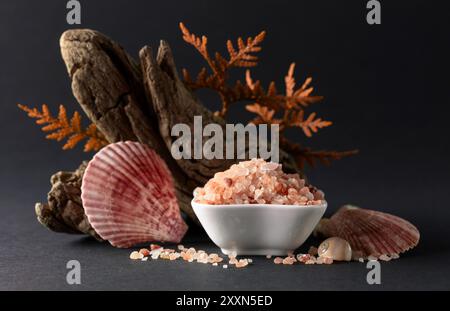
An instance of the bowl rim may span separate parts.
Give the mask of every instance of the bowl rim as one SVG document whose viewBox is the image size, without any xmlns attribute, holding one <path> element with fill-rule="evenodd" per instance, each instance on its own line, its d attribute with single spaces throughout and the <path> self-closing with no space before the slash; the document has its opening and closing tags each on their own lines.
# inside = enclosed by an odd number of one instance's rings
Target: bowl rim
<svg viewBox="0 0 450 311">
<path fill-rule="evenodd" d="M 232 209 L 237 208 L 241 209 L 246 208 L 257 209 L 262 208 L 266 209 L 271 208 L 294 209 L 301 209 L 303 210 L 308 209 L 327 208 L 328 204 L 326 200 L 323 200 L 323 203 L 319 204 L 311 205 L 293 205 L 271 204 L 226 204 L 218 205 L 198 203 L 192 199 L 191 204 L 195 209 L 196 206 L 204 208 L 209 208 L 213 209 L 216 208 L 225 209 L 229 208 Z"/>
</svg>

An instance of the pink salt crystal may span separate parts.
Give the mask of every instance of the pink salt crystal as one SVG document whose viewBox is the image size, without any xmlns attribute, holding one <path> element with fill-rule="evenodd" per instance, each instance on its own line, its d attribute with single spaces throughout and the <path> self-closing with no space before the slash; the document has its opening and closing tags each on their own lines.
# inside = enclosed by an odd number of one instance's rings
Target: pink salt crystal
<svg viewBox="0 0 450 311">
<path fill-rule="evenodd" d="M 311 259 L 312 256 L 308 254 L 298 254 L 297 256 L 297 260 L 302 263 L 306 263 L 307 261 Z"/>
<path fill-rule="evenodd" d="M 323 197 L 323 193 L 313 187 L 309 188 L 304 186 L 306 182 L 297 174 L 284 174 L 281 169 L 281 165 L 277 163 L 267 162 L 261 159 L 254 159 L 232 165 L 226 172 L 216 173 L 213 178 L 208 181 L 203 188 L 197 188 L 194 192 L 194 201 L 203 204 L 269 204 L 292 205 L 316 205 L 322 203 Z"/>
<path fill-rule="evenodd" d="M 283 258 L 279 257 L 277 257 L 274 259 L 274 263 L 276 264 L 280 264 L 283 263 Z"/>
<path fill-rule="evenodd" d="M 324 195 L 323 191 L 319 190 L 317 190 L 314 194 L 314 199 L 317 200 L 322 200 L 324 199 Z"/>
<path fill-rule="evenodd" d="M 144 256 L 149 256 L 150 252 L 148 249 L 144 248 L 143 248 L 139 250 L 139 254 L 140 253 Z"/>
<path fill-rule="evenodd" d="M 160 254 L 159 258 L 164 259 L 170 259 L 169 254 L 169 253 L 164 251 Z"/>
<path fill-rule="evenodd" d="M 161 248 L 162 247 L 156 244 L 151 244 L 150 247 L 151 250 L 153 250 Z"/>
<path fill-rule="evenodd" d="M 155 249 L 151 251 L 150 250 L 150 254 L 151 258 L 155 260 L 156 259 L 158 259 L 162 251 L 162 248 L 158 248 L 160 249 Z"/>
<path fill-rule="evenodd" d="M 305 264 L 310 265 L 311 264 L 315 264 L 316 262 L 316 260 L 310 259 L 309 260 L 305 262 Z"/>
<path fill-rule="evenodd" d="M 230 258 L 236 258 L 237 254 L 235 251 L 233 251 L 227 256 Z"/>
<path fill-rule="evenodd" d="M 242 268 L 248 265 L 248 260 L 246 259 L 241 259 L 235 264 L 236 268 Z"/>
<path fill-rule="evenodd" d="M 181 258 L 186 261 L 190 259 L 191 258 L 193 257 L 188 253 L 184 252 L 181 252 Z"/>
<path fill-rule="evenodd" d="M 323 263 L 326 264 L 331 264 L 333 263 L 333 259 L 332 258 L 324 257 L 323 258 Z"/>
<path fill-rule="evenodd" d="M 130 257 L 129 255 L 130 259 L 136 260 L 144 258 L 144 255 L 141 253 L 137 251 L 133 251 L 130 255 Z"/>
<path fill-rule="evenodd" d="M 201 253 L 198 255 L 197 262 L 204 263 L 208 263 L 208 255 L 205 253 Z"/>
<path fill-rule="evenodd" d="M 269 163 L 265 163 L 265 164 L 261 166 L 261 170 L 263 171 L 267 171 L 276 170 L 279 166 L 279 164 L 278 163 L 270 162 Z"/>
<path fill-rule="evenodd" d="M 285 265 L 291 265 L 293 264 L 295 259 L 294 259 L 291 257 L 287 257 L 283 259 L 282 263 Z"/>
<path fill-rule="evenodd" d="M 309 193 L 309 188 L 307 187 L 302 187 L 299 192 L 301 195 L 307 195 L 305 194 Z"/>
</svg>

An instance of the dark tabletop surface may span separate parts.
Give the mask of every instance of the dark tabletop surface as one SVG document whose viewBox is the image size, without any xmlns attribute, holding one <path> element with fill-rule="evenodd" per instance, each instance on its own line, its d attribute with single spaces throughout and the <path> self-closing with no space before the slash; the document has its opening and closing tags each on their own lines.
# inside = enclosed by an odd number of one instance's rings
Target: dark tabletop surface
<svg viewBox="0 0 450 311">
<path fill-rule="evenodd" d="M 226 269 L 196 263 L 158 261 L 134 262 L 128 258 L 130 250 L 117 249 L 86 237 L 52 233 L 35 220 L 34 203 L 45 201 L 51 175 L 57 171 L 75 169 L 82 160 L 90 159 L 93 155 L 83 153 L 81 147 L 63 152 L 59 143 L 45 140 L 40 129 L 16 107 L 17 102 L 35 107 L 46 102 L 53 112 L 63 103 L 70 112 L 81 109 L 73 97 L 68 76 L 59 51 L 59 37 L 64 30 L 76 27 L 66 24 L 66 1 L 54 0 L 39 1 L 1 0 L 0 6 L 0 289 L 73 290 L 136 289 L 161 290 L 285 290 L 381 290 L 450 289 L 450 180 L 448 103 L 450 99 L 448 88 L 449 23 L 448 10 L 434 2 L 416 0 L 382 1 L 382 24 L 374 26 L 366 23 L 366 1 L 315 1 L 261 0 L 256 7 L 254 1 L 184 1 L 108 0 L 82 1 L 82 27 L 96 29 L 115 39 L 135 58 L 141 46 L 148 44 L 155 48 L 161 38 L 169 41 L 179 68 L 186 67 L 195 74 L 205 63 L 181 38 L 177 22 L 184 21 L 196 33 L 209 35 L 211 51 L 223 51 L 226 40 L 240 36 L 253 35 L 263 29 L 268 31 L 259 66 L 251 71 L 266 84 L 274 78 L 281 90 L 284 76 L 291 60 L 297 62 L 297 83 L 312 74 L 318 95 L 325 95 L 325 102 L 310 109 L 334 125 L 308 139 L 294 131 L 295 139 L 317 149 L 347 150 L 358 147 L 360 155 L 306 172 L 309 180 L 324 190 L 329 204 L 327 215 L 332 214 L 339 206 L 349 203 L 394 214 L 407 219 L 419 228 L 421 235 L 419 246 L 397 260 L 381 264 L 381 285 L 368 285 L 366 281 L 367 269 L 365 264 L 354 262 L 344 264 L 279 266 L 264 258 L 254 258 L 254 264 L 244 269 Z M 210 252 L 219 252 L 201 230 L 190 230 L 182 244 Z M 81 263 L 81 285 L 67 285 L 66 280 L 66 263 L 73 258 Z M 230 113 L 229 122 L 248 120 L 250 115 L 238 104 Z M 212 109 L 217 109 L 217 98 L 208 93 L 200 98 Z M 307 240 L 304 250 L 316 243 Z"/>
<path fill-rule="evenodd" d="M 8 204 L 11 211 L 0 219 L 0 290 L 382 290 L 441 290 L 450 288 L 450 246 L 446 235 L 439 235 L 430 228 L 422 228 L 422 240 L 417 248 L 397 260 L 381 263 L 381 285 L 368 285 L 366 281 L 367 269 L 365 263 L 354 262 L 329 265 L 298 265 L 288 266 L 276 265 L 264 257 L 253 257 L 253 264 L 244 269 L 213 267 L 215 266 L 177 261 L 150 260 L 146 262 L 133 261 L 128 258 L 130 250 L 114 248 L 107 243 L 100 243 L 91 238 L 76 235 L 56 234 L 44 228 L 36 221 L 32 207 L 23 205 L 26 199 L 16 197 L 1 204 Z M 220 252 L 199 229 L 190 231 L 183 242 L 186 247 L 190 246 L 210 252 Z M 68 285 L 66 281 L 67 268 L 66 263 L 73 258 L 81 263 L 81 285 Z M 317 241 L 309 239 L 300 250 L 306 251 L 310 245 L 317 245 Z"/>
</svg>

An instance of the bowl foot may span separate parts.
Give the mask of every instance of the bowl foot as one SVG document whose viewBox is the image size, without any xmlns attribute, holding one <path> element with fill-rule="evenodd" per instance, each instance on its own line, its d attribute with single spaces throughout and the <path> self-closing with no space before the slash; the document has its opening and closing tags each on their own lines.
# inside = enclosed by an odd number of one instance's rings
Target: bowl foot
<svg viewBox="0 0 450 311">
<path fill-rule="evenodd" d="M 281 256 L 286 255 L 292 250 L 276 249 L 225 249 L 221 248 L 222 253 L 226 255 L 230 255 L 230 254 L 234 253 L 238 256 L 247 255 L 258 255 L 265 256 L 269 255 L 276 256 Z"/>
</svg>

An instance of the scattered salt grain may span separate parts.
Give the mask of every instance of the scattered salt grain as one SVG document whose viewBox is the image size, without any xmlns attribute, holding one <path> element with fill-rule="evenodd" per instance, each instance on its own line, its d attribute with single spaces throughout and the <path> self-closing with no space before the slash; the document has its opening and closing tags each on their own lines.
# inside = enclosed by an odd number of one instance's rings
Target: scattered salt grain
<svg viewBox="0 0 450 311">
<path fill-rule="evenodd" d="M 230 258 L 228 264 L 230 265 L 234 265 L 239 261 L 235 258 Z"/>
<path fill-rule="evenodd" d="M 161 248 L 162 247 L 156 244 L 151 244 L 150 247 L 151 250 L 153 250 Z"/>
<path fill-rule="evenodd" d="M 133 251 L 130 255 L 129 257 L 131 258 L 129 259 L 136 260 L 144 258 L 144 255 L 138 252 L 138 251 Z"/>
<path fill-rule="evenodd" d="M 223 267 L 222 265 L 223 269 L 227 269 L 228 267 L 228 265 L 223 265 Z"/>
<path fill-rule="evenodd" d="M 283 258 L 279 257 L 277 257 L 274 259 L 274 263 L 276 264 L 280 264 L 283 263 Z"/>
<path fill-rule="evenodd" d="M 307 254 L 297 254 L 297 260 L 302 263 L 306 263 L 307 261 L 311 259 L 311 255 Z"/>
<path fill-rule="evenodd" d="M 295 259 L 294 259 L 291 257 L 287 257 L 283 259 L 282 263 L 285 265 L 291 265 L 293 264 Z"/>
<path fill-rule="evenodd" d="M 144 248 L 143 248 L 139 250 L 139 254 L 140 253 L 144 256 L 149 256 L 150 252 L 148 249 Z"/>
<path fill-rule="evenodd" d="M 230 258 L 236 258 L 237 254 L 236 251 L 232 251 L 228 256 Z"/>
<path fill-rule="evenodd" d="M 236 268 L 242 268 L 247 266 L 248 264 L 248 260 L 246 259 L 241 259 L 235 264 Z"/>
<path fill-rule="evenodd" d="M 148 259 L 148 257 L 144 257 L 140 260 L 143 261 L 147 261 Z"/>
<path fill-rule="evenodd" d="M 175 260 L 179 258 L 180 256 L 180 254 L 176 252 L 174 253 L 169 254 L 169 260 Z"/>
</svg>

